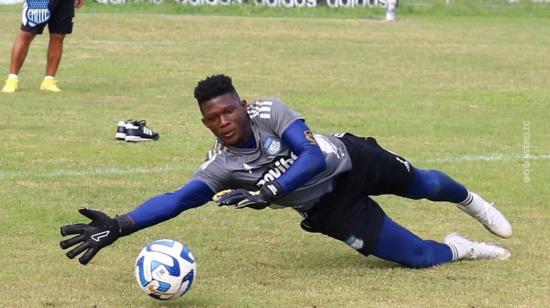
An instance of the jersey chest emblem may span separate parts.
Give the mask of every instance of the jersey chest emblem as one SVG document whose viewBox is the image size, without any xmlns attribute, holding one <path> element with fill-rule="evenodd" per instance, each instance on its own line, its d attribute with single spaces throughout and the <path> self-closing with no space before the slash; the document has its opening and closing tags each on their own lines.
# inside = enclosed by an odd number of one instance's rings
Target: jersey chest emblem
<svg viewBox="0 0 550 308">
<path fill-rule="evenodd" d="M 270 156 L 274 156 L 280 153 L 281 149 L 281 140 L 277 138 L 270 136 L 264 139 L 262 143 L 262 146 L 265 152 Z"/>
<path fill-rule="evenodd" d="M 50 11 L 48 7 L 49 3 L 49 0 L 27 0 L 25 7 L 25 16 L 27 20 L 31 23 L 36 24 L 41 24 L 46 23 L 50 19 L 51 15 Z"/>
</svg>

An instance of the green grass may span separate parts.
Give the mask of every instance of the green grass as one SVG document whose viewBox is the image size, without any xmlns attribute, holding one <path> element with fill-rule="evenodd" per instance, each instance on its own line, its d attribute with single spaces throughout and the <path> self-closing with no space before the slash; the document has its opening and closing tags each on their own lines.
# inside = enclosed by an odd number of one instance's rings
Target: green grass
<svg viewBox="0 0 550 308">
<path fill-rule="evenodd" d="M 141 14 L 137 11 L 111 13 L 104 7 L 89 5 L 76 18 L 75 33 L 67 39 L 59 77 L 62 94 L 41 93 L 38 88 L 44 69 L 47 36 L 36 38 L 21 74 L 22 91 L 14 95 L 0 95 L 0 210 L 2 305 L 8 307 L 67 306 L 90 307 L 216 306 L 233 307 L 372 307 L 376 306 L 545 307 L 550 301 L 550 251 L 548 243 L 550 216 L 549 159 L 529 160 L 529 183 L 524 183 L 524 143 L 532 155 L 550 155 L 550 60 L 550 20 L 519 11 L 516 16 L 482 14 L 406 13 L 398 23 L 387 24 L 337 12 L 327 18 L 295 15 L 288 17 L 199 16 L 164 12 Z M 339 242 L 301 231 L 298 216 L 292 210 L 238 211 L 219 209 L 211 204 L 185 213 L 172 220 L 133 235 L 102 251 L 88 267 L 67 259 L 58 247 L 60 225 L 82 221 L 76 210 L 83 205 L 101 209 L 113 215 L 125 213 L 151 196 L 175 189 L 187 181 L 214 140 L 203 126 L 191 93 L 198 79 L 218 71 L 231 75 L 242 96 L 249 99 L 276 95 L 303 114 L 315 132 L 351 131 L 358 134 L 376 136 L 381 144 L 412 159 L 418 167 L 441 169 L 496 203 L 514 224 L 514 238 L 499 241 L 451 205 L 384 197 L 377 198 L 389 215 L 424 238 L 442 239 L 446 233 L 457 230 L 475 239 L 501 242 L 514 252 L 511 261 L 460 262 L 425 270 L 411 270 L 371 257 L 366 259 Z M 198 280 L 189 295 L 175 302 L 159 303 L 147 297 L 138 287 L 133 274 L 133 262 L 145 243 L 161 238 L 174 238 L 190 245 L 198 261 Z M 158 143 L 128 144 L 113 140 L 117 120 L 143 117 L 162 135 Z M 8 70 L 11 45 L 18 30 L 19 7 L 0 7 L 0 66 Z M 503 155 L 504 160 L 466 160 L 467 156 L 490 156 Z M 383 13 L 372 11 L 377 19 Z"/>
</svg>

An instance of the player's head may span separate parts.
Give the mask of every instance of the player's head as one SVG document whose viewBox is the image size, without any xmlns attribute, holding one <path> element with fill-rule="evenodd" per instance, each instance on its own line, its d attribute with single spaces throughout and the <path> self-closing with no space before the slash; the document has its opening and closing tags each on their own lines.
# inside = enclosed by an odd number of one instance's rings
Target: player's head
<svg viewBox="0 0 550 308">
<path fill-rule="evenodd" d="M 245 100 L 241 100 L 233 85 L 230 77 L 222 74 L 210 76 L 203 80 L 199 81 L 194 91 L 194 95 L 199 105 L 200 110 L 203 117 L 202 120 L 203 124 L 210 129 L 213 134 L 221 140 L 224 144 L 237 146 L 245 144 L 250 136 L 251 132 L 250 121 L 247 111 L 247 104 Z"/>
</svg>

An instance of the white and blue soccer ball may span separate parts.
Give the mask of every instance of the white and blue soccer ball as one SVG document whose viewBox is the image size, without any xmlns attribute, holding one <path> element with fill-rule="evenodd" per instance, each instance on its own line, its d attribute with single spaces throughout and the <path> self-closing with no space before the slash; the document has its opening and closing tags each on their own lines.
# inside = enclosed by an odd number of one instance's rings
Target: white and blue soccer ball
<svg viewBox="0 0 550 308">
<path fill-rule="evenodd" d="M 135 274 L 140 287 L 150 296 L 156 299 L 163 300 L 167 300 L 177 298 L 187 293 L 191 288 L 196 277 L 196 262 L 189 248 L 176 241 L 167 239 L 157 240 L 152 242 L 142 249 L 136 261 Z"/>
</svg>

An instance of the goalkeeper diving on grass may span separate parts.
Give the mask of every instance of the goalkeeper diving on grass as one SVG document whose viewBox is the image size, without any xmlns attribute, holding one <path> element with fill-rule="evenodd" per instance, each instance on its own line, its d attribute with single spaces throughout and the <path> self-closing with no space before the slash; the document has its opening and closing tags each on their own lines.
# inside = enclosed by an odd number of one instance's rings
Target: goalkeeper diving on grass
<svg viewBox="0 0 550 308">
<path fill-rule="evenodd" d="M 153 197 L 128 213 L 112 218 L 101 211 L 83 208 L 79 211 L 92 222 L 61 226 L 61 235 L 71 237 L 60 242 L 61 249 L 68 249 L 67 256 L 72 259 L 80 255 L 79 262 L 85 266 L 103 248 L 111 244 L 119 238 L 170 219 L 189 209 L 201 206 L 212 200 L 220 206 L 238 209 L 292 208 L 302 215 L 301 228 L 306 231 L 325 235 L 345 243 L 365 256 L 372 255 L 413 268 L 424 268 L 463 259 L 508 259 L 512 254 L 501 245 L 473 241 L 457 233 L 449 233 L 442 242 L 423 239 L 391 219 L 371 196 L 391 194 L 411 199 L 426 199 L 437 202 L 449 202 L 476 219 L 492 233 L 503 238 L 512 236 L 512 228 L 505 216 L 490 203 L 441 171 L 420 169 L 414 166 L 406 159 L 381 147 L 373 137 L 366 138 L 347 133 L 328 135 L 312 133 L 304 118 L 277 98 L 259 99 L 249 104 L 238 95 L 230 77 L 221 74 L 210 76 L 198 82 L 194 92 L 202 117 L 202 122 L 216 138 L 215 145 L 189 181 L 178 190 Z"/>
</svg>

